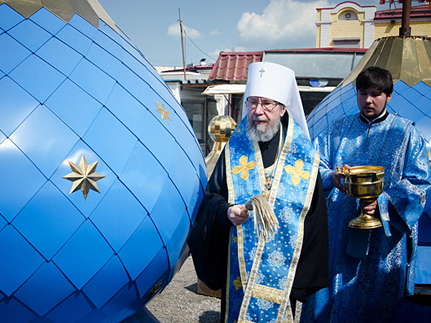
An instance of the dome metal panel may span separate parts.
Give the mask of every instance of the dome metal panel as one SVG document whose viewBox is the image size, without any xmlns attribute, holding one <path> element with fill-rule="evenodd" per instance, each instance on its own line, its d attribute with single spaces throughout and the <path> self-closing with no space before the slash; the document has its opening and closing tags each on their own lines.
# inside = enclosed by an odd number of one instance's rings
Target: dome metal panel
<svg viewBox="0 0 431 323">
<path fill-rule="evenodd" d="M 28 242 L 36 248 L 46 260 L 51 260 L 55 253 L 57 253 L 70 237 L 79 227 L 84 222 L 85 218 L 61 192 L 48 180 L 44 185 L 14 219 L 12 224 L 21 234 L 27 238 Z M 49 205 L 45 202 L 49 200 Z"/>
<path fill-rule="evenodd" d="M 185 112 L 154 68 L 124 34 L 118 31 L 96 1 L 76 0 L 0 0 L 0 43 L 2 47 L 0 66 L 0 111 L 3 117 L 0 121 L 0 176 L 2 180 L 0 207 L 0 240 L 14 248 L 0 252 L 7 261 L 0 271 L 3 277 L 14 277 L 9 282 L 0 279 L 0 321 L 27 322 L 102 322 L 121 321 L 133 314 L 166 286 L 185 259 L 185 241 L 203 195 L 207 179 L 203 155 Z M 55 281 L 67 281 L 72 290 L 64 285 L 59 293 L 55 292 Z M 43 286 L 50 297 L 37 296 L 36 286 Z M 8 264 L 30 268 L 9 274 L 12 269 Z M 19 294 L 13 294 L 21 287 Z"/>
</svg>

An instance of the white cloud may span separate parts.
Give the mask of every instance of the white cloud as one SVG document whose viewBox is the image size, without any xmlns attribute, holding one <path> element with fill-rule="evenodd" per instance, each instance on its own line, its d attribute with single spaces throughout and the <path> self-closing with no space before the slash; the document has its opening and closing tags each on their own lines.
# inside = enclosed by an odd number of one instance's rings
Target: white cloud
<svg viewBox="0 0 431 323">
<path fill-rule="evenodd" d="M 221 50 L 217 49 L 215 50 L 211 53 L 209 54 L 213 57 L 218 57 L 221 51 L 222 52 L 244 52 L 247 50 L 243 47 L 234 47 L 230 48 L 226 48 Z"/>
<path fill-rule="evenodd" d="M 247 50 L 243 47 L 239 46 L 234 46 L 236 47 L 232 47 L 230 51 L 237 52 L 243 52 Z"/>
<path fill-rule="evenodd" d="M 220 35 L 221 34 L 219 30 L 215 30 L 209 33 L 211 34 L 209 35 L 213 36 Z"/>
<path fill-rule="evenodd" d="M 298 42 L 299 38 L 312 35 L 315 37 L 316 29 L 315 23 L 317 19 L 316 7 L 330 7 L 328 0 L 319 0 L 303 2 L 296 0 L 271 0 L 270 4 L 264 9 L 262 14 L 258 14 L 253 12 L 244 12 L 237 25 L 237 29 L 242 40 L 248 43 L 253 42 L 259 42 L 267 45 L 282 41 L 287 42 L 291 41 Z"/>
<path fill-rule="evenodd" d="M 176 37 L 181 37 L 180 28 L 179 23 L 174 23 L 168 27 L 167 35 L 169 36 Z M 203 35 L 197 30 L 183 25 L 185 32 L 189 38 L 194 39 L 201 37 Z"/>
</svg>

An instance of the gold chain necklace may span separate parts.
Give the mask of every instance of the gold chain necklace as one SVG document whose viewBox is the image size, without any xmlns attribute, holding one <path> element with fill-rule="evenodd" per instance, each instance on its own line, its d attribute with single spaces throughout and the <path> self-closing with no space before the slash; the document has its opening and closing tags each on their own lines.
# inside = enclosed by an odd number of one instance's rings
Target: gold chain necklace
<svg viewBox="0 0 431 323">
<path fill-rule="evenodd" d="M 278 161 L 278 157 L 282 148 L 284 142 L 283 129 L 281 123 L 280 124 L 280 136 L 278 148 L 277 153 L 272 166 L 271 174 L 267 174 L 264 169 L 265 175 L 265 182 L 263 191 L 262 195 L 268 200 L 272 186 L 272 184 L 274 176 L 274 172 L 277 167 Z"/>
</svg>

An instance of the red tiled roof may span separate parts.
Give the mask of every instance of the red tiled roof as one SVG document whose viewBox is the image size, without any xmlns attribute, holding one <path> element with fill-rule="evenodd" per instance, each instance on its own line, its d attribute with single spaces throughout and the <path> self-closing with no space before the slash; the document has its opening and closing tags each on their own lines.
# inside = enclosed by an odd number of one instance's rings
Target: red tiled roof
<svg viewBox="0 0 431 323">
<path fill-rule="evenodd" d="M 221 52 L 213 68 L 209 77 L 209 80 L 216 80 L 233 81 L 246 80 L 248 73 L 248 65 L 254 62 L 261 62 L 263 55 L 263 51 L 259 51 L 255 52 Z"/>
<path fill-rule="evenodd" d="M 375 20 L 384 19 L 402 18 L 402 7 L 399 7 L 401 8 L 385 10 L 377 11 L 375 13 Z M 411 11 L 410 18 L 412 19 L 416 18 L 431 17 L 430 4 L 424 4 L 426 5 L 413 6 L 411 7 Z"/>
<path fill-rule="evenodd" d="M 380 4 L 385 4 L 386 2 L 385 0 L 380 0 Z M 392 3 L 395 2 L 395 0 L 390 0 L 387 2 Z M 401 0 L 396 1 L 398 2 L 399 3 L 403 3 L 403 1 Z M 425 2 L 425 0 L 418 0 L 418 2 Z M 428 0 L 427 0 L 428 2 L 430 1 Z"/>
</svg>

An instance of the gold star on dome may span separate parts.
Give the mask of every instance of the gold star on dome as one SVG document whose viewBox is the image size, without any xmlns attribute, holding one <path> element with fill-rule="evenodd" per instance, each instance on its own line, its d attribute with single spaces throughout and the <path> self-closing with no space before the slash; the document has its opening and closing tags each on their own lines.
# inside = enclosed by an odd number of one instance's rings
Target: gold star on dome
<svg viewBox="0 0 431 323">
<path fill-rule="evenodd" d="M 160 289 L 163 283 L 163 281 L 159 282 L 159 283 L 154 285 L 152 289 L 149 291 L 148 296 L 149 298 L 155 295 Z"/>
<path fill-rule="evenodd" d="M 169 120 L 173 121 L 172 120 L 169 116 L 169 114 L 170 112 L 165 109 L 164 104 L 160 104 L 157 100 L 157 104 L 154 104 L 157 106 L 157 110 L 156 111 L 160 113 L 163 121 L 164 118 L 169 124 Z"/>
<path fill-rule="evenodd" d="M 83 154 L 79 165 L 76 164 L 70 161 L 68 161 L 73 173 L 71 173 L 62 177 L 73 182 L 71 190 L 69 194 L 71 194 L 76 191 L 80 189 L 82 192 L 85 199 L 87 198 L 88 193 L 90 189 L 100 193 L 96 181 L 106 177 L 95 172 L 98 162 L 98 161 L 88 165 Z"/>
</svg>

